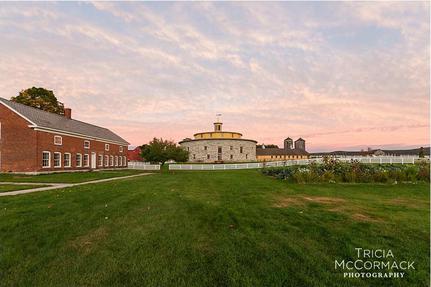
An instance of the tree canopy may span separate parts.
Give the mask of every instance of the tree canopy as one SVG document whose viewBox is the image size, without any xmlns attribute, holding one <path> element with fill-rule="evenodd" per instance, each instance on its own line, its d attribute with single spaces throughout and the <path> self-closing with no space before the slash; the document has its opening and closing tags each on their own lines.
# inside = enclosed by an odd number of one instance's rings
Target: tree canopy
<svg viewBox="0 0 431 287">
<path fill-rule="evenodd" d="M 265 144 L 265 148 L 278 148 L 278 145 L 272 144 Z M 264 147 L 262 146 L 264 145 L 258 145 L 255 147 L 260 148 Z"/>
<path fill-rule="evenodd" d="M 46 111 L 62 115 L 64 114 L 64 107 L 63 103 L 59 102 L 52 91 L 41 87 L 37 88 L 35 87 L 20 91 L 18 96 L 11 98 L 11 101 L 19 103 L 36 108 Z"/>
<path fill-rule="evenodd" d="M 419 151 L 419 156 L 420 158 L 424 158 L 425 154 L 424 153 L 424 149 L 422 146 Z"/>
<path fill-rule="evenodd" d="M 148 143 L 141 146 L 141 155 L 146 161 L 155 162 L 160 162 L 162 166 L 166 161 L 171 160 L 178 162 L 184 162 L 188 160 L 189 155 L 187 151 L 180 147 L 176 145 L 173 141 L 163 140 L 162 138 L 158 139 L 159 138 L 153 138 L 153 140 Z"/>
</svg>

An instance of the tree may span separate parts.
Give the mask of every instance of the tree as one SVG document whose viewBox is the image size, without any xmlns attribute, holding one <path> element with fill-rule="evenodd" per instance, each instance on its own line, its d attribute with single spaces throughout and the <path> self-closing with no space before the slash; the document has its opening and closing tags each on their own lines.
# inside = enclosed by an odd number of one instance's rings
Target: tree
<svg viewBox="0 0 431 287">
<path fill-rule="evenodd" d="M 419 151 L 419 158 L 424 158 L 424 149 L 422 146 Z"/>
<path fill-rule="evenodd" d="M 11 101 L 19 103 L 36 108 L 49 112 L 58 114 L 63 115 L 64 113 L 64 107 L 63 103 L 59 102 L 52 91 L 41 87 L 37 88 L 33 87 L 21 91 L 17 97 L 12 97 Z"/>
<path fill-rule="evenodd" d="M 278 148 L 278 145 L 272 144 L 267 144 L 263 146 L 265 146 L 265 148 Z M 264 147 L 262 146 L 264 145 L 258 145 L 255 147 L 260 148 Z"/>
<path fill-rule="evenodd" d="M 160 162 L 162 166 L 166 161 L 171 160 L 178 162 L 184 162 L 188 160 L 189 153 L 182 148 L 176 145 L 173 141 L 163 140 L 162 138 L 158 139 L 159 138 L 152 138 L 154 139 L 147 144 L 141 146 L 141 155 L 146 161 L 155 162 Z"/>
</svg>

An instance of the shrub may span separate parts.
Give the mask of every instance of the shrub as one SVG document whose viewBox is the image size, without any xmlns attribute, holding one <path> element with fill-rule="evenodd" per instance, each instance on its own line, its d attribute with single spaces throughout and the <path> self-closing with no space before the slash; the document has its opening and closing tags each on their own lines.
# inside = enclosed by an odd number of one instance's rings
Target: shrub
<svg viewBox="0 0 431 287">
<path fill-rule="evenodd" d="M 415 165 L 378 164 L 380 165 L 370 164 L 364 164 L 357 161 L 345 162 L 341 162 L 335 159 L 328 158 L 324 158 L 323 163 L 319 164 L 313 163 L 307 166 L 294 166 L 271 168 L 263 169 L 263 174 L 296 183 L 306 183 L 329 182 L 367 183 L 376 182 L 380 183 L 403 182 L 430 181 L 430 168 L 429 163 L 425 162 Z"/>
</svg>

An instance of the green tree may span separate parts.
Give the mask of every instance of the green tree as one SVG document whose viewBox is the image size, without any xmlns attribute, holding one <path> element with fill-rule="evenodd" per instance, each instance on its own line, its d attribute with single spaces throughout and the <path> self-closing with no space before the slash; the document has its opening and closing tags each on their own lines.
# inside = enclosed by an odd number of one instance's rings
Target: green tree
<svg viewBox="0 0 431 287">
<path fill-rule="evenodd" d="M 19 103 L 36 108 L 49 112 L 58 114 L 63 115 L 64 113 L 64 107 L 63 103 L 59 102 L 52 91 L 41 87 L 37 88 L 35 87 L 20 91 L 18 96 L 11 98 L 11 101 Z"/>
<path fill-rule="evenodd" d="M 159 138 L 152 138 L 154 139 L 147 144 L 141 146 L 141 155 L 146 161 L 155 162 L 160 162 L 162 166 L 166 161 L 171 160 L 178 162 L 184 162 L 188 160 L 189 155 L 187 151 L 180 147 L 176 145 L 173 141 L 163 140 L 162 138 L 158 139 Z"/>
<path fill-rule="evenodd" d="M 424 158 L 424 149 L 422 146 L 419 151 L 419 156 L 420 158 Z"/>
</svg>

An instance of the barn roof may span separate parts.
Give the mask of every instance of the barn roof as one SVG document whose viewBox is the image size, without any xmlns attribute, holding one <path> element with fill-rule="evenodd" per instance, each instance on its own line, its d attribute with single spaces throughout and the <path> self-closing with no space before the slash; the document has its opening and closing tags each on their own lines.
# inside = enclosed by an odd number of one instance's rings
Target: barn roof
<svg viewBox="0 0 431 287">
<path fill-rule="evenodd" d="M 256 155 L 308 155 L 308 152 L 304 151 L 306 150 L 296 149 L 291 149 L 271 148 L 257 148 L 256 151 Z"/>
<path fill-rule="evenodd" d="M 37 128 L 60 132 L 76 135 L 85 136 L 91 138 L 99 139 L 113 142 L 121 144 L 128 145 L 128 142 L 113 132 L 108 129 L 73 119 L 69 119 L 64 116 L 48 112 L 4 99 L 0 97 L 0 104 L 2 104 L 28 121 L 32 124 L 31 128 Z"/>
</svg>

